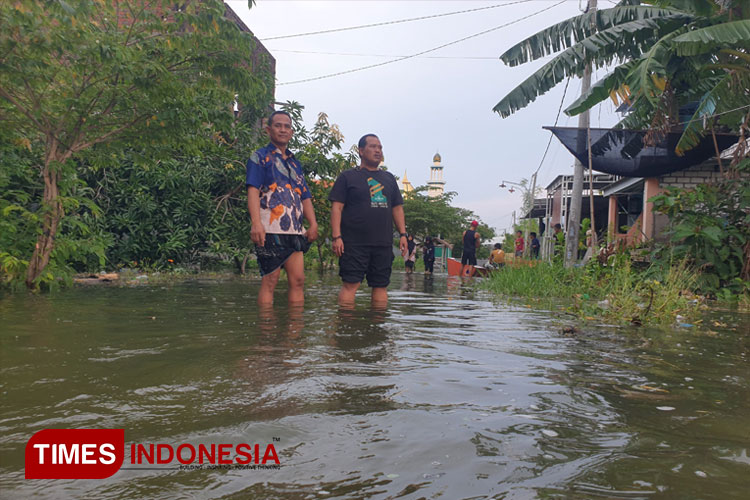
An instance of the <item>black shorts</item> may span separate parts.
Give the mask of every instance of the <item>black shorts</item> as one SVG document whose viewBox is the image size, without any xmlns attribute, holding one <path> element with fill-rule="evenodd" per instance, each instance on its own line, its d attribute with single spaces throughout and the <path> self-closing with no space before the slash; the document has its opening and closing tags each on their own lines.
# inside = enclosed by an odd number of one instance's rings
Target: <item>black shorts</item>
<svg viewBox="0 0 750 500">
<path fill-rule="evenodd" d="M 391 246 L 361 246 L 345 245 L 344 252 L 339 260 L 339 275 L 345 283 L 361 283 L 366 276 L 369 288 L 383 288 L 389 285 L 394 254 Z"/>
<path fill-rule="evenodd" d="M 255 251 L 261 275 L 262 276 L 272 273 L 284 265 L 292 254 L 299 251 L 306 252 L 311 245 L 303 235 L 285 234 L 274 234 L 266 233 L 264 246 L 255 245 Z"/>
<path fill-rule="evenodd" d="M 406 260 L 404 263 L 406 268 L 413 268 L 415 264 L 415 262 L 410 260 Z"/>
<path fill-rule="evenodd" d="M 476 254 L 472 252 L 472 253 L 463 252 L 461 260 L 462 265 L 467 265 L 467 264 L 471 265 L 476 266 L 477 264 Z"/>
</svg>

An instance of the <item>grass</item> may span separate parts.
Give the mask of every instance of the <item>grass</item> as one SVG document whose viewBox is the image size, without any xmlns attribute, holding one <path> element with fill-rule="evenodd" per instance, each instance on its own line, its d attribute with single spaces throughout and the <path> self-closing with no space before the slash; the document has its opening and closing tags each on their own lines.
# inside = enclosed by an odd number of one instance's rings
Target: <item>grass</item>
<svg viewBox="0 0 750 500">
<path fill-rule="evenodd" d="M 618 323 L 651 324 L 661 325 L 685 323 L 696 324 L 703 301 L 690 292 L 695 283 L 695 274 L 686 265 L 679 263 L 664 267 L 652 267 L 642 270 L 633 269 L 628 258 L 621 258 L 607 266 L 591 263 L 584 267 L 567 269 L 558 263 L 540 263 L 534 266 L 506 267 L 493 273 L 481 286 L 501 296 L 516 297 L 541 302 L 552 308 L 559 305 L 561 300 L 568 302 L 567 311 L 583 319 L 603 319 Z"/>
</svg>

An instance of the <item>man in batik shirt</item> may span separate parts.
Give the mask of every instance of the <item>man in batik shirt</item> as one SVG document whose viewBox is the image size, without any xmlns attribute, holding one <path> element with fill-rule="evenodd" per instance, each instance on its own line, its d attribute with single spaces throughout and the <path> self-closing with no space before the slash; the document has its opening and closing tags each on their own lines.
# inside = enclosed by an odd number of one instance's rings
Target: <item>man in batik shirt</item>
<svg viewBox="0 0 750 500">
<path fill-rule="evenodd" d="M 319 234 L 310 193 L 300 163 L 287 148 L 293 133 L 290 114 L 278 110 L 270 116 L 266 130 L 270 138 L 270 144 L 256 151 L 248 160 L 246 182 L 248 193 L 248 208 L 252 223 L 251 233 L 262 278 L 261 288 L 258 297 L 259 305 L 271 304 L 282 266 L 286 271 L 289 283 L 288 302 L 299 304 L 304 303 L 304 253 Z M 303 218 L 309 222 L 309 229 L 304 229 Z"/>
</svg>

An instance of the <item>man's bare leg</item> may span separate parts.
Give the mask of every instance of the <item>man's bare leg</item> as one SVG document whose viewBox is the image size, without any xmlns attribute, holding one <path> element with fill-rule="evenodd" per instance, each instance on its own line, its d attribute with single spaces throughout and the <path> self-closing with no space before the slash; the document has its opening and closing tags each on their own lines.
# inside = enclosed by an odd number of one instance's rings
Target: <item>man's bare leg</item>
<svg viewBox="0 0 750 500">
<path fill-rule="evenodd" d="M 340 305 L 353 305 L 355 300 L 355 295 L 360 283 L 351 283 L 343 282 L 339 294 L 338 300 Z"/>
<path fill-rule="evenodd" d="M 372 295 L 371 297 L 372 305 L 376 307 L 385 307 L 388 301 L 387 292 L 387 288 L 383 287 L 372 287 Z"/>
<path fill-rule="evenodd" d="M 284 268 L 287 274 L 289 287 L 288 290 L 288 304 L 304 304 L 304 254 L 301 252 L 294 252 L 284 264 Z"/>
<path fill-rule="evenodd" d="M 258 296 L 258 303 L 261 305 L 268 305 L 273 304 L 273 299 L 274 291 L 279 279 L 281 270 L 280 268 L 271 273 L 263 276 L 260 289 Z"/>
</svg>

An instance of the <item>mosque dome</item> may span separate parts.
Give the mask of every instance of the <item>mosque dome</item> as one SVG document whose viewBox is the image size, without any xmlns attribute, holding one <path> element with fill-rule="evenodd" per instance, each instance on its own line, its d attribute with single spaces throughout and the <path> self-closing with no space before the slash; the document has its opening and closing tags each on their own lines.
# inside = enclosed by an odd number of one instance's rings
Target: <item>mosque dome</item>
<svg viewBox="0 0 750 500">
<path fill-rule="evenodd" d="M 433 158 L 433 162 L 436 163 L 440 163 L 441 161 L 441 157 L 439 153 L 436 153 Z"/>
</svg>

